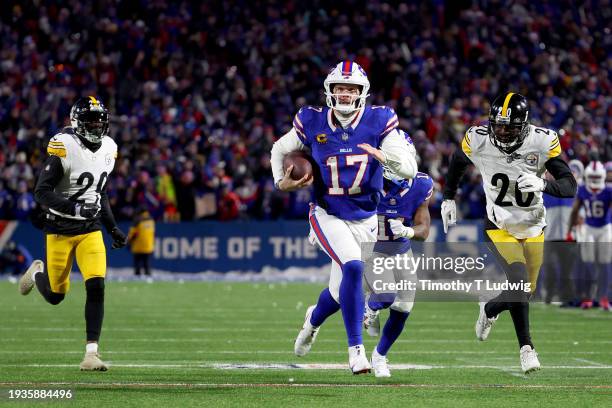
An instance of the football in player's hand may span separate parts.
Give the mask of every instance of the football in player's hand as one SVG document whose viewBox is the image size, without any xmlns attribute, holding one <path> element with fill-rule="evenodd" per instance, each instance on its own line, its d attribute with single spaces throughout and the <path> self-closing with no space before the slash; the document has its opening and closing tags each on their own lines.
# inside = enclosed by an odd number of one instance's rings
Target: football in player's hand
<svg viewBox="0 0 612 408">
<path fill-rule="evenodd" d="M 283 170 L 286 171 L 288 167 L 292 165 L 294 166 L 290 176 L 294 180 L 299 180 L 307 174 L 313 175 L 312 158 L 306 153 L 302 151 L 295 151 L 288 154 L 284 157 L 283 164 Z"/>
</svg>

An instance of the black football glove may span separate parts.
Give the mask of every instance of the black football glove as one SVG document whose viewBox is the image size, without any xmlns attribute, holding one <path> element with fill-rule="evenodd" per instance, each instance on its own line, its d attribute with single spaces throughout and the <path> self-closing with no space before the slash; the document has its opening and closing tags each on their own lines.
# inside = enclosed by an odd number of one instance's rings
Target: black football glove
<svg viewBox="0 0 612 408">
<path fill-rule="evenodd" d="M 97 204 L 89 203 L 85 203 L 81 204 L 76 204 L 75 209 L 75 215 L 88 219 L 95 218 L 98 214 L 101 208 Z"/>
<path fill-rule="evenodd" d="M 117 249 L 125 247 L 127 244 L 127 237 L 118 227 L 114 227 L 111 231 L 110 233 L 112 238 L 113 238 L 112 247 L 113 249 Z"/>
</svg>

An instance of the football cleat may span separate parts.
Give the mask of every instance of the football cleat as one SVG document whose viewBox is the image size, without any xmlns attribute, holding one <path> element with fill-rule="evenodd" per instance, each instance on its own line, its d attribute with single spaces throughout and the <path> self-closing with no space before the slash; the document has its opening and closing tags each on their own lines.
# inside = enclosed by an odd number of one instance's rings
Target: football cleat
<svg viewBox="0 0 612 408">
<path fill-rule="evenodd" d="M 86 352 L 83 360 L 80 364 L 80 371 L 108 371 L 108 365 L 99 359 L 99 353 L 93 352 Z"/>
<path fill-rule="evenodd" d="M 361 343 L 360 345 L 352 346 L 348 348 L 349 354 L 349 367 L 354 375 L 362 374 L 371 372 L 371 367 L 370 363 L 367 358 L 364 346 Z"/>
<path fill-rule="evenodd" d="M 375 377 L 383 378 L 386 377 L 392 377 L 387 363 L 388 361 L 386 357 L 379 354 L 375 346 L 373 353 L 372 352 L 371 364 L 374 371 Z"/>
<path fill-rule="evenodd" d="M 536 351 L 529 345 L 524 345 L 520 350 L 520 356 L 521 368 L 525 374 L 541 369 L 541 366 Z"/>
<path fill-rule="evenodd" d="M 34 278 L 33 276 L 35 272 L 44 272 L 44 265 L 43 261 L 39 260 L 34 260 L 19 280 L 19 290 L 22 296 L 28 295 L 31 291 L 35 284 Z"/>
<path fill-rule="evenodd" d="M 372 337 L 378 337 L 380 333 L 380 326 L 379 311 L 377 311 L 370 309 L 366 302 L 364 317 L 363 321 L 364 327 L 367 331 L 368 335 Z"/>
<path fill-rule="evenodd" d="M 315 340 L 320 328 L 319 327 L 315 327 L 310 323 L 310 319 L 313 311 L 317 305 L 313 305 L 307 308 L 304 322 L 303 327 L 300 331 L 295 341 L 294 347 L 294 351 L 297 357 L 301 357 L 305 356 L 310 350 Z"/>
<path fill-rule="evenodd" d="M 580 309 L 589 309 L 593 308 L 593 300 L 589 299 L 584 299 L 586 300 L 581 301 L 580 307 L 582 308 Z"/>
<path fill-rule="evenodd" d="M 492 327 L 498 317 L 490 318 L 486 317 L 485 308 L 486 302 L 479 302 L 480 308 L 480 313 L 475 326 L 476 337 L 480 340 L 483 341 L 487 339 L 490 333 Z"/>
</svg>

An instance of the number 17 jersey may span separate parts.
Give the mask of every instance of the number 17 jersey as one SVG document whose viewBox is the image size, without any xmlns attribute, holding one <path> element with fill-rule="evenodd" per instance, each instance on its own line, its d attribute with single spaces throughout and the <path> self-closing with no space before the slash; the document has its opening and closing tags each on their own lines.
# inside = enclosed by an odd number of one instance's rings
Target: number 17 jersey
<svg viewBox="0 0 612 408">
<path fill-rule="evenodd" d="M 295 117 L 293 124 L 295 130 L 302 143 L 311 149 L 311 153 L 321 175 L 314 178 L 316 203 L 330 214 L 344 220 L 361 220 L 375 215 L 383 182 L 381 164 L 356 145 L 366 143 L 378 149 L 382 141 L 390 132 L 397 128 L 398 118 L 393 110 L 384 106 L 367 106 L 359 112 L 351 124 L 345 128 L 338 123 L 331 109 L 327 107 L 314 107 L 308 106 L 301 109 Z"/>
<path fill-rule="evenodd" d="M 486 126 L 474 126 L 468 129 L 462 141 L 462 149 L 481 173 L 486 197 L 487 217 L 499 228 L 505 230 L 518 239 L 532 238 L 540 235 L 546 224 L 545 219 L 546 211 L 543 204 L 542 192 L 528 193 L 523 193 L 519 190 L 516 182 L 521 173 L 535 174 L 540 178 L 546 170 L 545 165 L 546 161 L 561 154 L 560 143 L 556 133 L 549 129 L 529 125 L 529 131 L 522 145 L 512 154 L 504 154 L 492 144 Z"/>
</svg>

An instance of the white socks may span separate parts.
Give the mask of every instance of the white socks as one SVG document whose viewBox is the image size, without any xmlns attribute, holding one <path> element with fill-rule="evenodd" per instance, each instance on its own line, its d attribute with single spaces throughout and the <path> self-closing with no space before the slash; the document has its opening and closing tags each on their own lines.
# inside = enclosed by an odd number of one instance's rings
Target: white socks
<svg viewBox="0 0 612 408">
<path fill-rule="evenodd" d="M 97 353 L 98 351 L 98 343 L 87 343 L 86 346 L 86 353 Z"/>
</svg>

